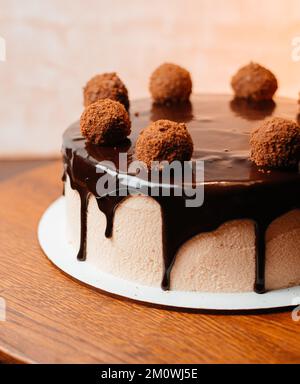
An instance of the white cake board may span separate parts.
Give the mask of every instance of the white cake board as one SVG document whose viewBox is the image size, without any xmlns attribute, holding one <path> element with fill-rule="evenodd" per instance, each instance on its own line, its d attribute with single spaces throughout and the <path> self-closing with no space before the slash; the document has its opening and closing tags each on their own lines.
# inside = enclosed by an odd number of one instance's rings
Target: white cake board
<svg viewBox="0 0 300 384">
<path fill-rule="evenodd" d="M 243 310 L 266 309 L 293 306 L 300 304 L 300 286 L 287 289 L 278 290 L 262 294 L 257 294 L 253 292 L 245 293 L 220 293 L 194 292 L 164 291 L 159 288 L 150 287 L 130 282 L 112 275 L 95 270 L 89 263 L 77 261 L 76 252 L 72 246 L 67 243 L 65 233 L 65 197 L 61 197 L 50 205 L 41 218 L 38 229 L 38 236 L 41 247 L 47 256 L 56 266 L 67 274 L 80 281 L 93 287 L 113 294 L 144 302 L 174 307 L 215 310 Z"/>
</svg>

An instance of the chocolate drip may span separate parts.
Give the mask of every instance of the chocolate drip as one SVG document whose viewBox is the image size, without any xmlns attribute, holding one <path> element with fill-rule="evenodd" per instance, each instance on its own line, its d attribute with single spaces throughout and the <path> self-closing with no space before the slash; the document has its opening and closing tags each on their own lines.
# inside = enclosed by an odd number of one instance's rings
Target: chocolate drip
<svg viewBox="0 0 300 384">
<path fill-rule="evenodd" d="M 80 245 L 78 253 L 77 258 L 80 261 L 85 261 L 86 259 L 87 233 L 87 213 L 89 194 L 84 188 L 80 187 L 75 189 L 79 192 L 80 200 L 80 206 L 81 228 Z"/>
<path fill-rule="evenodd" d="M 65 162 L 63 165 L 63 172 L 61 178 L 61 179 L 63 183 L 63 189 L 62 193 L 64 197 L 65 194 L 65 185 L 67 170 L 67 166 Z"/>
<path fill-rule="evenodd" d="M 63 178 L 66 182 L 66 176 L 68 175 L 69 177 L 71 188 L 77 191 L 79 195 L 80 199 L 80 243 L 79 250 L 76 258 L 80 261 L 86 261 L 86 247 L 87 243 L 86 239 L 87 235 L 87 214 L 88 202 L 90 193 L 87 188 L 78 184 L 73 178 L 71 170 L 67 168 L 64 173 Z"/>
<path fill-rule="evenodd" d="M 125 197 L 111 196 L 108 195 L 97 199 L 98 206 L 101 211 L 105 214 L 106 218 L 106 224 L 105 235 L 108 239 L 112 237 L 113 227 L 114 216 L 116 209 L 121 202 L 122 202 Z"/>
<path fill-rule="evenodd" d="M 255 247 L 256 267 L 255 284 L 254 288 L 255 292 L 259 293 L 263 293 L 265 290 L 265 241 L 266 227 L 262 224 L 261 226 L 257 223 L 255 223 Z"/>
<path fill-rule="evenodd" d="M 148 125 L 150 121 L 162 116 L 171 120 L 186 121 L 194 142 L 194 159 L 205 160 L 204 204 L 200 207 L 188 208 L 185 203 L 187 197 L 169 196 L 152 197 L 160 204 L 162 217 L 164 272 L 162 283 L 162 289 L 170 289 L 170 276 L 177 252 L 181 245 L 196 235 L 215 230 L 224 223 L 231 220 L 250 219 L 255 223 L 256 277 L 254 289 L 261 294 L 265 289 L 265 236 L 267 228 L 274 219 L 291 210 L 300 207 L 300 175 L 297 171 L 260 170 L 248 160 L 249 150 L 249 131 L 264 117 L 273 113 L 283 114 L 295 119 L 297 112 L 297 106 L 295 102 L 284 99 L 277 100 L 276 104 L 259 107 L 231 101 L 228 96 L 195 96 L 192 102 L 178 107 L 153 107 L 147 100 L 135 102 L 133 109 L 139 111 L 138 115 L 132 115 L 133 130 L 131 140 L 118 147 L 102 147 L 86 144 L 80 133 L 78 123 L 69 128 L 64 135 L 63 151 L 65 168 L 71 183 L 71 187 L 79 192 L 81 204 L 81 236 L 78 260 L 86 260 L 86 238 L 88 197 L 92 194 L 96 197 L 99 209 L 106 215 L 106 223 L 105 237 L 112 237 L 114 213 L 125 197 L 108 195 L 99 197 L 96 190 L 96 184 L 100 176 L 96 171 L 97 162 L 112 160 L 116 167 L 116 178 L 119 174 L 118 154 L 127 151 L 129 164 L 134 158 L 133 153 L 134 143 L 140 130 Z"/>
</svg>

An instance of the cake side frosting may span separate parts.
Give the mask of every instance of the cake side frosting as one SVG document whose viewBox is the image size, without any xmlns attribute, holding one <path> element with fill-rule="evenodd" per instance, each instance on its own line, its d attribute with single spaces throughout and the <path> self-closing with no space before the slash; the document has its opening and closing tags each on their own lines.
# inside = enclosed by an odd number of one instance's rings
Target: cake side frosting
<svg viewBox="0 0 300 384">
<path fill-rule="evenodd" d="M 149 196 L 132 196 L 122 202 L 118 207 L 114 216 L 113 234 L 111 238 L 105 237 L 106 216 L 100 211 L 95 197 L 91 194 L 88 201 L 87 218 L 87 257 L 86 262 L 96 271 L 105 272 L 122 279 L 124 283 L 131 282 L 154 287 L 160 287 L 164 269 L 162 247 L 162 226 L 160 205 Z M 174 264 L 171 271 L 170 290 L 208 292 L 246 292 L 253 291 L 255 280 L 255 227 L 252 220 L 234 220 L 223 224 L 216 230 L 196 235 L 182 245 L 177 252 Z M 283 288 L 300 284 L 300 210 L 294 210 L 273 221 L 267 230 L 266 237 L 265 284 L 266 290 Z M 67 231 L 67 238 L 75 253 L 79 249 L 80 237 L 80 200 L 77 191 L 70 188 L 68 177 L 65 186 L 65 192 Z"/>
</svg>

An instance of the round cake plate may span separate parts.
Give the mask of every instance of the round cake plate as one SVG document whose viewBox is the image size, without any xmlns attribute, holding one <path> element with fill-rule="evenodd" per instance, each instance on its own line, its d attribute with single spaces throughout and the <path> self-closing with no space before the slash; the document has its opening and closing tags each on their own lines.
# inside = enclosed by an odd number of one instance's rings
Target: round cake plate
<svg viewBox="0 0 300 384">
<path fill-rule="evenodd" d="M 76 253 L 73 247 L 66 241 L 65 232 L 65 204 L 64 197 L 60 197 L 50 205 L 41 218 L 38 229 L 38 239 L 43 250 L 51 262 L 65 273 L 82 282 L 97 289 L 128 298 L 144 302 L 172 307 L 217 310 L 245 310 L 266 309 L 293 306 L 300 304 L 300 286 L 291 288 L 273 291 L 263 294 L 257 294 L 253 292 L 241 293 L 218 293 L 198 292 L 164 291 L 157 287 L 153 287 L 145 286 L 122 279 L 95 269 L 87 263 L 78 261 L 76 257 Z"/>
</svg>

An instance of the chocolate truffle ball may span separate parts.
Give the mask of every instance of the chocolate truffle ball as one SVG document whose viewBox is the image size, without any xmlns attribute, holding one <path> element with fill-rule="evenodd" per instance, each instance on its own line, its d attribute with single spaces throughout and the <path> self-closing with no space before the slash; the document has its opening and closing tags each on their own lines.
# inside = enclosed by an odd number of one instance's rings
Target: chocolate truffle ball
<svg viewBox="0 0 300 384">
<path fill-rule="evenodd" d="M 277 80 L 273 73 L 267 69 L 258 64 L 250 62 L 251 63 L 239 69 L 237 73 L 233 76 L 231 81 L 231 85 L 235 93 L 235 96 L 239 98 L 244 98 L 256 101 L 273 99 L 272 98 L 278 87 Z"/>
<path fill-rule="evenodd" d="M 114 73 L 106 73 L 97 75 L 90 79 L 84 88 L 83 95 L 84 93 L 84 105 L 85 107 L 99 100 L 103 99 L 108 98 L 112 100 L 119 101 L 128 111 L 129 107 L 128 91 L 124 84 L 117 75 L 118 74 Z"/>
<path fill-rule="evenodd" d="M 300 126 L 295 121 L 282 118 L 277 117 L 273 118 L 270 118 L 266 120 L 258 127 L 252 131 L 250 140 L 251 152 L 251 160 L 256 163 L 256 165 L 263 167 L 278 168 L 292 168 L 297 166 L 300 159 Z"/>
<path fill-rule="evenodd" d="M 140 133 L 135 146 L 135 154 L 137 159 L 145 163 L 148 168 L 151 168 L 151 161 L 166 161 L 171 162 L 176 160 L 181 161 L 186 161 L 190 160 L 193 152 L 193 142 L 185 124 L 183 123 L 179 123 L 168 120 L 159 120 L 152 123 Z"/>
<path fill-rule="evenodd" d="M 185 69 L 175 64 L 165 63 L 158 67 L 151 75 L 149 88 L 154 102 L 158 104 L 169 104 L 174 103 L 183 102 L 188 100 L 192 90 L 192 83 L 190 73 Z"/>
<path fill-rule="evenodd" d="M 102 99 L 88 106 L 81 115 L 80 124 L 81 132 L 88 142 L 103 145 L 114 145 L 123 141 L 131 132 L 131 123 L 127 112 L 122 104 L 116 101 L 108 99 Z"/>
</svg>

